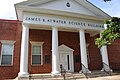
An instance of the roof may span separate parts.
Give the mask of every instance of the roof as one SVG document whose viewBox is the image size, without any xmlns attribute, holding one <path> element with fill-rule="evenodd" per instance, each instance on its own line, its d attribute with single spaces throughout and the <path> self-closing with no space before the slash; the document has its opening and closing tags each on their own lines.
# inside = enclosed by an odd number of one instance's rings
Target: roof
<svg viewBox="0 0 120 80">
<path fill-rule="evenodd" d="M 86 0 L 27 0 L 29 1 L 25 1 L 20 3 L 15 4 L 16 12 L 17 16 L 19 20 L 22 20 L 23 14 L 24 11 L 31 12 L 42 13 L 44 13 L 49 14 L 47 13 L 59 15 L 69 16 L 78 17 L 92 19 L 100 20 L 109 19 L 112 17 L 106 13 L 99 8 L 94 5 L 88 1 Z M 70 2 L 73 7 L 67 8 L 66 9 L 64 5 L 63 5 L 65 1 L 68 2 Z"/>
</svg>

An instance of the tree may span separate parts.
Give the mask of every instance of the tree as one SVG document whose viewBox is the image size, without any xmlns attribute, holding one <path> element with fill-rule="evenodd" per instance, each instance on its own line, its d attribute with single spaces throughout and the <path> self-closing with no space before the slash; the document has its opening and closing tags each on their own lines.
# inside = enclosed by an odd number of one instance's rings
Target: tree
<svg viewBox="0 0 120 80">
<path fill-rule="evenodd" d="M 101 48 L 103 46 L 107 46 L 111 44 L 113 43 L 111 42 L 115 42 L 113 41 L 119 38 L 120 38 L 120 18 L 116 17 L 114 17 L 109 20 L 105 20 L 105 24 L 108 26 L 106 26 L 107 28 L 102 32 L 101 37 L 96 39 L 96 43 L 98 46 L 98 48 Z"/>
<path fill-rule="evenodd" d="M 102 0 L 105 2 L 112 1 L 110 0 Z"/>
</svg>

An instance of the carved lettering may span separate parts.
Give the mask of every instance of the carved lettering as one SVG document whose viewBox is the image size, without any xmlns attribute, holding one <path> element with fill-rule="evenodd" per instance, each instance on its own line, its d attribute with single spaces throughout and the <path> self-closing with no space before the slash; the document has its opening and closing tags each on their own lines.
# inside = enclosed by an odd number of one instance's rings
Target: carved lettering
<svg viewBox="0 0 120 80">
<path fill-rule="evenodd" d="M 57 19 L 47 18 L 33 17 L 27 17 L 26 16 L 25 21 L 29 21 L 40 22 L 50 23 L 61 24 L 66 24 L 76 26 L 81 26 L 79 27 L 84 26 L 82 27 L 86 26 L 91 27 L 95 27 L 104 28 L 104 26 L 99 24 L 89 23 L 76 21 L 65 20 Z"/>
</svg>

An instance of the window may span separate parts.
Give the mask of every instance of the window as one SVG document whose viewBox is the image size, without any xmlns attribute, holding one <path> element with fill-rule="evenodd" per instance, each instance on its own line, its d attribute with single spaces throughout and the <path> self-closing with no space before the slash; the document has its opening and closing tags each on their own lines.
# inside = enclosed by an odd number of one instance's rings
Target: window
<svg viewBox="0 0 120 80">
<path fill-rule="evenodd" d="M 32 56 L 32 62 L 31 60 L 32 64 L 42 64 L 42 44 L 44 43 L 40 42 L 31 42 L 32 46 L 32 54 L 31 52 Z"/>
<path fill-rule="evenodd" d="M 0 60 L 2 66 L 3 65 L 12 65 L 13 61 L 13 54 L 14 44 L 13 43 L 15 42 L 11 41 L 13 42 L 9 41 L 1 41 L 2 45 L 1 56 L 1 60 L 0 58 L 1 62 Z"/>
</svg>

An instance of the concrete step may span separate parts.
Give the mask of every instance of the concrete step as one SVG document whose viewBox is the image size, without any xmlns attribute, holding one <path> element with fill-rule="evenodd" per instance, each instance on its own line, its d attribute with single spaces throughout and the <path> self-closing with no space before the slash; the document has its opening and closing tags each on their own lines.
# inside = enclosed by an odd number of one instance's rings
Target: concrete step
<svg viewBox="0 0 120 80">
<path fill-rule="evenodd" d="M 92 72 L 87 74 L 88 78 L 100 77 L 109 76 L 111 76 L 109 74 L 103 71 L 92 71 Z"/>
<path fill-rule="evenodd" d="M 26 78 L 20 78 L 22 79 L 19 78 L 18 80 L 64 80 L 64 79 L 62 75 L 55 76 L 51 76 L 50 72 L 49 74 L 31 74 L 28 79 Z M 86 79 L 86 76 L 82 73 L 66 73 L 65 78 L 65 80 L 73 80 Z M 107 73 L 105 72 L 98 70 L 100 71 L 92 71 L 92 72 L 87 74 L 88 78 L 94 78 L 98 77 L 111 76 Z M 112 73 L 112 75 L 120 75 L 120 74 L 116 73 Z"/>
<path fill-rule="evenodd" d="M 66 79 L 79 79 L 86 78 L 84 74 L 80 73 L 66 73 L 65 77 L 66 75 Z"/>
<path fill-rule="evenodd" d="M 64 78 L 62 75 L 55 76 L 51 76 L 51 74 L 32 74 L 28 77 L 30 78 L 20 78 L 17 80 L 63 80 Z M 78 73 L 66 73 L 65 75 L 65 80 L 73 80 L 85 78 L 84 74 Z"/>
</svg>

